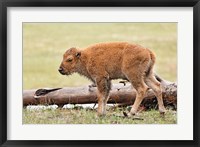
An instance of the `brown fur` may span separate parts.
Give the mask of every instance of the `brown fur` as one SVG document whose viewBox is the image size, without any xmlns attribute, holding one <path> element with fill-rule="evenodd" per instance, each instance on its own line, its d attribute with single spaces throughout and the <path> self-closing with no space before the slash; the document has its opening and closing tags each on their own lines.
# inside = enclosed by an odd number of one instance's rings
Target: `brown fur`
<svg viewBox="0 0 200 147">
<path fill-rule="evenodd" d="M 139 106 L 148 88 L 148 87 L 152 89 L 157 97 L 159 106 L 160 113 L 165 113 L 165 109 L 163 104 L 161 87 L 159 82 L 155 78 L 153 74 L 153 68 L 155 61 L 155 54 L 148 49 L 136 44 L 132 44 L 125 42 L 111 42 L 107 43 L 103 43 L 95 44 L 83 49 L 72 48 L 66 51 L 63 57 L 63 60 L 60 66 L 59 71 L 61 74 L 68 75 L 76 72 L 86 77 L 96 84 L 98 89 L 98 115 L 105 115 L 106 111 L 106 104 L 109 97 L 109 92 L 111 88 L 111 80 L 116 79 L 124 79 L 130 81 L 133 86 L 137 92 L 137 96 L 129 115 L 133 115 L 136 113 Z"/>
</svg>

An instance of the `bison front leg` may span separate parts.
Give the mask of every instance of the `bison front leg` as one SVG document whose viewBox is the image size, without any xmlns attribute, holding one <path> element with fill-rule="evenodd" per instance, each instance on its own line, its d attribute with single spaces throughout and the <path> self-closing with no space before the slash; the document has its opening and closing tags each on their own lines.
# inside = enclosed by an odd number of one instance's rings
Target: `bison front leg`
<svg viewBox="0 0 200 147">
<path fill-rule="evenodd" d="M 98 77 L 96 80 L 97 87 L 98 91 L 97 95 L 98 99 L 98 109 L 97 111 L 99 116 L 105 116 L 106 112 L 106 105 L 109 98 L 109 92 L 111 88 L 111 83 L 108 77 Z"/>
</svg>

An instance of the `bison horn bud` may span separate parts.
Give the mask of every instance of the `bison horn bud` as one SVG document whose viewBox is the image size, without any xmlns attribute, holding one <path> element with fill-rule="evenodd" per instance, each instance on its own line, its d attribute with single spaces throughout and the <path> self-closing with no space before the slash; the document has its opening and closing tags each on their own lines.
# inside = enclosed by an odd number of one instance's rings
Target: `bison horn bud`
<svg viewBox="0 0 200 147">
<path fill-rule="evenodd" d="M 80 57 L 81 56 L 81 52 L 77 52 L 76 55 L 76 57 Z"/>
</svg>

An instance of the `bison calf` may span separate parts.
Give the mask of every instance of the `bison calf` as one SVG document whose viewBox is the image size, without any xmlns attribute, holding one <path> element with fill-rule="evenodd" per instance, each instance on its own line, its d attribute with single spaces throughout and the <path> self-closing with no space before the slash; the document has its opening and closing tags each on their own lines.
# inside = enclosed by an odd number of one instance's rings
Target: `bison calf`
<svg viewBox="0 0 200 147">
<path fill-rule="evenodd" d="M 76 72 L 86 77 L 96 84 L 98 91 L 98 115 L 102 116 L 106 114 L 106 104 L 109 98 L 109 92 L 111 88 L 111 80 L 116 79 L 121 79 L 128 80 L 136 90 L 137 94 L 136 99 L 132 108 L 128 115 L 129 116 L 136 114 L 137 110 L 143 99 L 148 87 L 152 89 L 157 97 L 159 108 L 160 113 L 165 113 L 165 108 L 163 104 L 161 87 L 159 82 L 155 78 L 153 72 L 153 68 L 155 61 L 155 56 L 153 52 L 148 49 L 136 44 L 132 44 L 125 42 L 111 42 L 109 43 L 101 43 L 92 45 L 84 49 L 71 48 L 66 51 L 63 56 L 63 60 L 59 68 L 59 72 L 64 75 L 69 75 Z"/>
</svg>

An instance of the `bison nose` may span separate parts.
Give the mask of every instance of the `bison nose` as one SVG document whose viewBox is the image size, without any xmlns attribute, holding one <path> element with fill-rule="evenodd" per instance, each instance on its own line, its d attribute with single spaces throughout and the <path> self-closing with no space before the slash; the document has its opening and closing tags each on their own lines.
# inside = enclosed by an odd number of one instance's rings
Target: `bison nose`
<svg viewBox="0 0 200 147">
<path fill-rule="evenodd" d="M 63 68 L 61 67 L 57 70 L 62 74 L 63 72 Z"/>
</svg>

